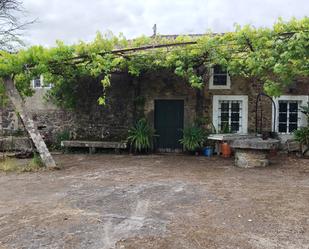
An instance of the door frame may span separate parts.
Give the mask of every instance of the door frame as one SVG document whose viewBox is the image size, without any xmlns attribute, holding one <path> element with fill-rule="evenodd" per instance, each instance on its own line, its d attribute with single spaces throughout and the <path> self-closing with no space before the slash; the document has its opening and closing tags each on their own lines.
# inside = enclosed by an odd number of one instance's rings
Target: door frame
<svg viewBox="0 0 309 249">
<path fill-rule="evenodd" d="M 185 102 L 186 102 L 184 97 L 172 97 L 174 98 L 166 97 L 161 97 L 153 99 L 153 128 L 155 128 L 156 120 L 156 101 L 182 101 L 183 105 L 182 107 L 183 109 L 182 126 L 181 130 L 182 128 L 183 130 L 186 124 L 185 123 L 186 118 L 185 120 L 186 115 L 185 108 Z M 180 149 L 173 149 L 170 151 L 175 152 L 181 152 L 183 151 L 183 147 L 182 145 Z M 159 149 L 157 145 L 156 144 L 155 148 L 157 151 Z"/>
</svg>

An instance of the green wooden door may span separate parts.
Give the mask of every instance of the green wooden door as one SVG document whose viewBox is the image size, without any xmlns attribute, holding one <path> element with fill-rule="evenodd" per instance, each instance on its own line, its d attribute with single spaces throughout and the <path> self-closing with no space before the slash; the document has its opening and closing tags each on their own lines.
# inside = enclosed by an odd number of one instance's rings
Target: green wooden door
<svg viewBox="0 0 309 249">
<path fill-rule="evenodd" d="M 155 124 L 156 134 L 159 135 L 157 139 L 156 147 L 161 151 L 170 151 L 182 149 L 182 145 L 179 143 L 179 139 L 181 139 L 182 135 L 183 124 L 184 114 L 184 100 L 155 100 Z"/>
</svg>

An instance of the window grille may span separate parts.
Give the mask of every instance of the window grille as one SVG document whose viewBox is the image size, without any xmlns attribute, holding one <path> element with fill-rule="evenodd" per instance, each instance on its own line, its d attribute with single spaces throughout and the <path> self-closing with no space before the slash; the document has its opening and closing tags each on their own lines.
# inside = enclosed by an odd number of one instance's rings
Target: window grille
<svg viewBox="0 0 309 249">
<path fill-rule="evenodd" d="M 222 132 L 228 132 L 237 133 L 241 131 L 242 129 L 242 101 L 235 100 L 232 100 L 228 101 L 219 101 L 219 115 L 218 119 L 219 125 L 218 123 L 219 130 L 220 128 Z"/>
<path fill-rule="evenodd" d="M 280 101 L 278 102 L 279 106 L 279 114 L 278 131 L 281 133 L 290 133 L 296 130 L 297 130 L 299 121 L 300 119 L 299 106 L 299 102 L 297 101 Z"/>
</svg>

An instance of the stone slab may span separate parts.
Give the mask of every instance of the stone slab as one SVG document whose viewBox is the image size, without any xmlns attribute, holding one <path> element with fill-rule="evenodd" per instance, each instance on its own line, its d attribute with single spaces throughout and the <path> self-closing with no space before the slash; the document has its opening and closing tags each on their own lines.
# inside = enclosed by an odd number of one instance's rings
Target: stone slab
<svg viewBox="0 0 309 249">
<path fill-rule="evenodd" d="M 245 134 L 212 134 L 208 136 L 208 139 L 212 140 L 223 141 L 229 141 L 243 139 L 255 138 L 255 135 Z"/>
<path fill-rule="evenodd" d="M 127 147 L 126 143 L 122 142 L 118 142 L 100 141 L 91 141 L 73 140 L 64 140 L 66 141 L 61 141 L 61 146 L 64 147 L 70 147 L 89 148 L 104 148 L 109 149 L 107 148 L 114 149 L 123 149 L 127 148 Z"/>
<path fill-rule="evenodd" d="M 263 140 L 262 138 L 254 137 L 256 138 L 240 139 L 230 141 L 230 146 L 235 149 L 237 148 L 242 149 L 261 150 L 266 150 L 275 149 L 279 147 L 280 141 L 276 139 L 271 139 Z"/>
</svg>

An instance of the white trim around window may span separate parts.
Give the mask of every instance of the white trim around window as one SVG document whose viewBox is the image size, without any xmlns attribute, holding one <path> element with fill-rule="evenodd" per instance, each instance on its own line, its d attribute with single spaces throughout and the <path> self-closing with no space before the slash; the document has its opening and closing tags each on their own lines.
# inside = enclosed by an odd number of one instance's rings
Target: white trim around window
<svg viewBox="0 0 309 249">
<path fill-rule="evenodd" d="M 50 89 L 52 86 L 52 84 L 47 84 L 49 85 L 44 86 L 44 79 L 43 75 L 40 75 L 40 77 L 32 80 L 32 87 L 35 89 L 42 89 L 42 88 L 46 89 Z M 40 86 L 36 86 L 35 84 L 35 80 L 36 80 L 39 79 L 40 81 Z"/>
<path fill-rule="evenodd" d="M 278 132 L 279 132 L 279 102 L 282 101 L 292 102 L 294 101 L 298 102 L 298 108 L 301 106 L 306 106 L 309 101 L 309 95 L 282 95 L 282 96 L 275 98 L 273 98 L 276 108 L 276 124 L 275 131 Z M 300 108 L 298 111 L 298 115 L 297 128 L 302 127 L 307 125 L 307 120 L 305 114 L 301 113 Z M 287 130 L 287 132 L 283 133 L 279 133 L 282 134 L 292 134 Z M 274 125 L 274 118 L 272 114 L 272 125 Z M 272 113 L 274 114 L 274 107 L 272 107 Z"/>
<path fill-rule="evenodd" d="M 230 89 L 231 87 L 231 81 L 230 77 L 228 73 L 226 75 L 227 79 L 226 80 L 226 85 L 214 85 L 214 69 L 213 67 L 209 69 L 210 71 L 209 85 L 209 89 Z"/>
<path fill-rule="evenodd" d="M 219 131 L 221 130 L 219 126 L 220 108 L 220 102 L 223 101 L 228 101 L 233 102 L 231 101 L 240 102 L 241 104 L 241 110 L 240 117 L 241 115 L 240 122 L 240 128 L 238 132 L 236 133 L 243 134 L 247 134 L 248 132 L 248 96 L 246 95 L 214 95 L 213 98 L 213 113 L 212 117 L 213 124 L 218 132 Z"/>
</svg>

